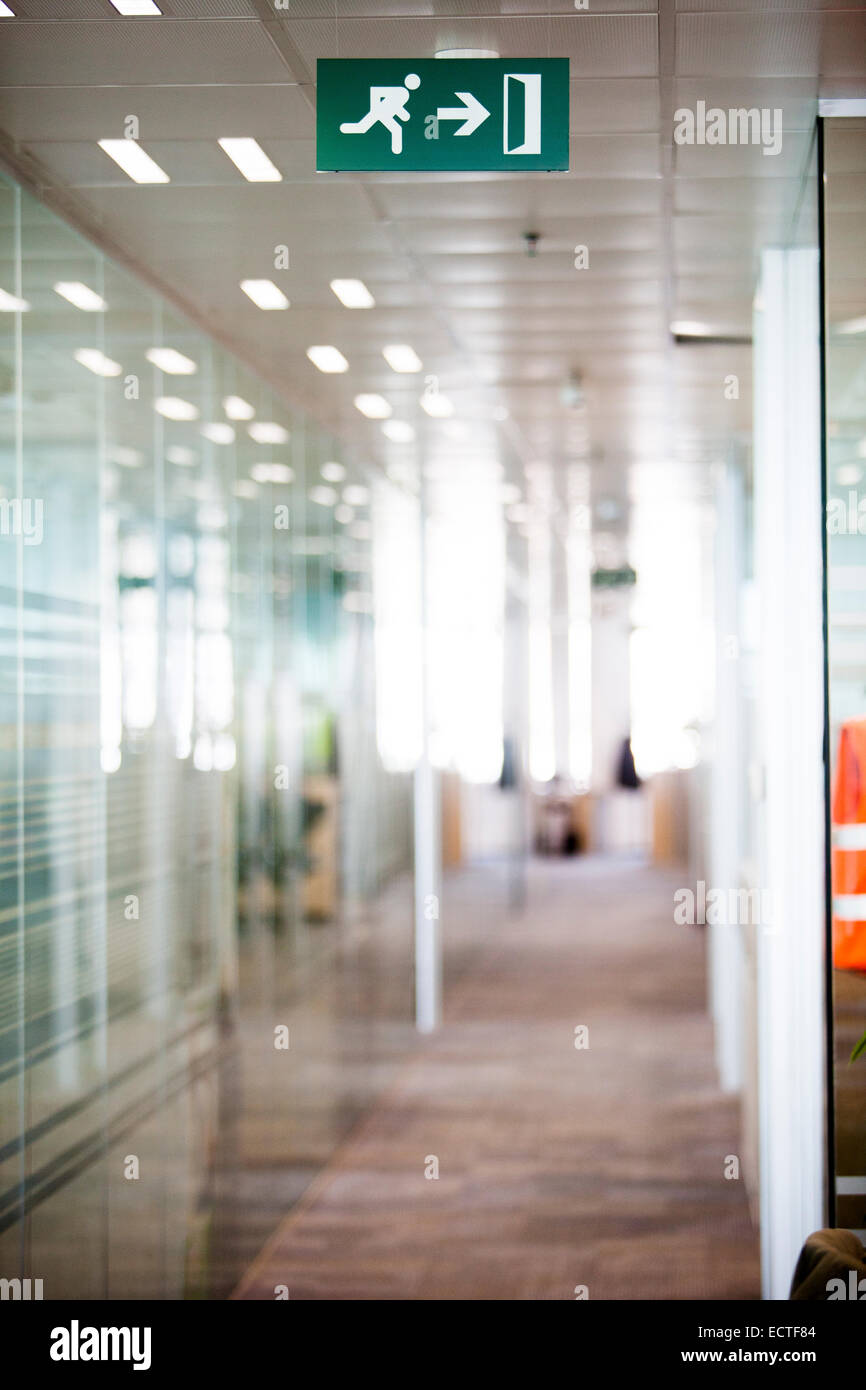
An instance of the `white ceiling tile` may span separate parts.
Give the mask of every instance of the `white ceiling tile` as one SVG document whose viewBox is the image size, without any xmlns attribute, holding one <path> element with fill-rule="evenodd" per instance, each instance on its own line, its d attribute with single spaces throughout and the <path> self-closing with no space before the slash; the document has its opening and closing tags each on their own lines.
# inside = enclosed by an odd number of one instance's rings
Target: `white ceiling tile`
<svg viewBox="0 0 866 1390">
<path fill-rule="evenodd" d="M 292 41 L 311 72 L 317 58 L 397 56 L 402 53 L 416 58 L 433 57 L 437 50 L 452 48 L 489 48 L 506 57 L 533 57 L 562 56 L 571 59 L 571 77 L 650 77 L 657 73 L 657 18 L 655 14 L 594 14 L 582 12 L 564 18 L 490 17 L 466 19 L 442 17 L 416 18 L 341 19 L 335 27 L 333 16 L 319 20 L 293 19 L 289 29 Z"/>
<path fill-rule="evenodd" d="M 819 72 L 822 16 L 802 10 L 794 13 L 778 12 L 705 13 L 679 14 L 676 23 L 676 69 L 679 76 L 741 77 L 745 74 L 760 76 L 805 76 Z"/>
<path fill-rule="evenodd" d="M 287 69 L 260 25 L 250 22 L 206 22 L 191 20 L 118 21 L 114 20 L 48 25 L 15 20 L 4 25 L 0 63 L 0 85 L 101 87 L 104 83 L 130 86 L 285 81 Z"/>
</svg>

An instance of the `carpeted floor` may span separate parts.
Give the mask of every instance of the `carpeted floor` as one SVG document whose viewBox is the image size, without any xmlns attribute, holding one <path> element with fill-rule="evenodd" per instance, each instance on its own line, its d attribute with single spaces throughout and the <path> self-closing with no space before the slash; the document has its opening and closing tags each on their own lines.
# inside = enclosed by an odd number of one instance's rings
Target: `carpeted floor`
<svg viewBox="0 0 866 1390">
<path fill-rule="evenodd" d="M 251 1265 L 234 1297 L 273 1300 L 283 1285 L 292 1299 L 574 1299 L 583 1288 L 590 1299 L 750 1299 L 759 1297 L 758 1239 L 750 1223 L 743 1181 L 725 1178 L 729 1155 L 739 1155 L 737 1102 L 720 1095 L 713 1073 L 702 930 L 673 924 L 673 894 L 683 876 L 625 860 L 586 859 L 532 865 L 526 914 L 510 918 L 472 878 L 446 892 L 443 919 L 449 961 L 463 960 L 462 971 L 447 973 L 445 1025 L 407 1060 L 389 1089 L 357 1125 Z"/>
</svg>

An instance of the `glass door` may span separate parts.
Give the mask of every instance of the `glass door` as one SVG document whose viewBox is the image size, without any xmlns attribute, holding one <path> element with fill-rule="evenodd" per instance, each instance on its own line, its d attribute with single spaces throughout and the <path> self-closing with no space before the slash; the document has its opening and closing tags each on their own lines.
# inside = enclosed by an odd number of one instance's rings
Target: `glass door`
<svg viewBox="0 0 866 1390">
<path fill-rule="evenodd" d="M 828 956 L 830 1214 L 830 1223 L 866 1235 L 866 117 L 842 117 L 823 120 L 823 248 L 825 324 L 826 531 L 831 905 Z"/>
</svg>

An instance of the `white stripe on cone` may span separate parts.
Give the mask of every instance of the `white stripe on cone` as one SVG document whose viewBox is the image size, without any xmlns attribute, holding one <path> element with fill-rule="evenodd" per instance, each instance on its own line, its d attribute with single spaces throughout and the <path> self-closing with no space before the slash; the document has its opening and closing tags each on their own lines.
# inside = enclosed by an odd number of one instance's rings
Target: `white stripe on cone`
<svg viewBox="0 0 866 1390">
<path fill-rule="evenodd" d="M 838 825 L 833 826 L 833 842 L 835 847 L 841 850 L 866 850 L 866 822 L 862 823 Z"/>
<path fill-rule="evenodd" d="M 866 894 L 853 894 L 851 895 L 841 895 L 833 897 L 833 915 L 841 921 L 866 921 Z"/>
</svg>

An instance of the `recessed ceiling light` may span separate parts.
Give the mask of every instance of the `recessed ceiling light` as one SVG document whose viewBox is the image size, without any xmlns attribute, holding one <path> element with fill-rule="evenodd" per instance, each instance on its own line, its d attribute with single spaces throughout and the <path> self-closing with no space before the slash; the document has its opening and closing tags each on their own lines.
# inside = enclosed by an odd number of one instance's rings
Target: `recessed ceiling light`
<svg viewBox="0 0 866 1390">
<path fill-rule="evenodd" d="M 253 419 L 255 414 L 255 408 L 247 401 L 236 395 L 230 395 L 223 398 L 223 408 L 229 419 L 237 421 L 244 421 Z"/>
<path fill-rule="evenodd" d="M 306 354 L 311 362 L 323 373 L 342 373 L 348 370 L 349 364 L 347 360 L 336 347 L 329 345 L 318 345 L 307 348 Z"/>
<path fill-rule="evenodd" d="M 247 279 L 240 282 L 240 288 L 261 310 L 284 310 L 290 307 L 289 301 L 280 289 L 270 280 Z"/>
<path fill-rule="evenodd" d="M 161 11 L 154 0 L 109 0 L 114 8 L 123 16 L 130 17 L 152 15 L 161 15 Z"/>
<path fill-rule="evenodd" d="M 353 521 L 355 514 L 354 509 L 345 503 L 341 503 L 335 508 L 334 515 L 336 521 L 341 524 L 347 524 Z"/>
<path fill-rule="evenodd" d="M 425 392 L 420 399 L 421 406 L 431 418 L 446 418 L 452 415 L 455 407 L 448 397 L 439 392 Z"/>
<path fill-rule="evenodd" d="M 235 431 L 232 426 L 223 422 L 209 422 L 202 426 L 200 433 L 212 442 L 221 445 L 229 445 L 235 441 Z"/>
<path fill-rule="evenodd" d="M 338 462 L 329 461 L 323 464 L 320 471 L 323 478 L 328 482 L 334 483 L 343 481 L 346 471 L 343 465 Z"/>
<path fill-rule="evenodd" d="M 162 184 L 170 182 L 170 178 L 161 168 L 141 147 L 134 139 L 103 139 L 98 141 L 99 147 L 135 182 L 141 184 Z"/>
<path fill-rule="evenodd" d="M 233 489 L 234 495 L 243 498 L 250 500 L 255 499 L 258 495 L 258 487 L 257 483 L 249 479 L 241 479 L 236 482 Z"/>
<path fill-rule="evenodd" d="M 266 483 L 287 484 L 292 482 L 294 478 L 294 473 L 291 467 L 285 464 L 273 462 L 257 462 L 250 469 L 251 476 L 256 482 Z"/>
<path fill-rule="evenodd" d="M 398 420 L 386 420 L 381 427 L 382 431 L 392 442 L 401 443 L 409 443 L 415 439 L 415 430 L 410 423 Z"/>
<path fill-rule="evenodd" d="M 435 55 L 436 59 L 480 59 L 484 58 L 495 59 L 500 57 L 499 52 L 491 49 L 473 48 L 455 48 L 436 51 Z"/>
<path fill-rule="evenodd" d="M 339 300 L 348 308 L 367 308 L 374 307 L 375 300 L 363 281 L 356 279 L 335 279 L 330 282 L 330 287 Z"/>
<path fill-rule="evenodd" d="M 148 361 L 164 373 L 175 375 L 191 375 L 197 372 L 197 364 L 191 359 L 173 348 L 167 347 L 154 347 L 148 349 L 145 355 Z"/>
<path fill-rule="evenodd" d="M 184 399 L 176 397 L 158 397 L 154 404 L 155 410 L 165 418 L 177 421 L 189 421 L 197 419 L 199 415 L 199 411 L 195 404 Z"/>
<path fill-rule="evenodd" d="M 105 299 L 82 282 L 56 282 L 53 287 L 55 292 L 75 307 L 86 312 L 96 312 L 105 311 L 107 306 Z"/>
<path fill-rule="evenodd" d="M 240 138 L 222 137 L 217 142 L 248 182 L 277 182 L 282 180 L 282 175 L 255 139 L 244 137 Z"/>
<path fill-rule="evenodd" d="M 262 444 L 281 444 L 287 442 L 289 438 L 289 431 L 276 422 L 266 422 L 262 421 L 253 423 L 248 426 L 248 433 L 255 442 Z"/>
<path fill-rule="evenodd" d="M 0 312 L 27 312 L 30 308 L 29 302 L 18 296 L 11 294 L 0 288 Z"/>
<path fill-rule="evenodd" d="M 677 337 L 703 337 L 710 336 L 712 331 L 709 325 L 700 321 L 681 320 L 672 322 L 670 326 L 671 333 Z"/>
<path fill-rule="evenodd" d="M 107 378 L 120 376 L 122 372 L 122 366 L 108 357 L 98 349 L 84 348 L 75 349 L 74 357 L 77 362 L 95 374 Z"/>
<path fill-rule="evenodd" d="M 361 393 L 354 398 L 354 405 L 365 417 L 373 419 L 384 419 L 392 415 L 392 407 L 381 395 L 373 393 Z"/>
<path fill-rule="evenodd" d="M 344 488 L 342 496 L 344 502 L 353 507 L 359 507 L 366 506 L 369 501 L 369 490 L 366 486 L 359 484 L 353 484 Z"/>
<path fill-rule="evenodd" d="M 197 460 L 197 455 L 193 450 L 185 446 L 171 446 L 165 450 L 165 456 L 168 462 L 178 466 L 193 466 Z"/>
<path fill-rule="evenodd" d="M 310 500 L 319 505 L 326 506 L 333 506 L 338 500 L 338 494 L 334 489 L 325 485 L 317 485 L 312 488 L 309 493 Z"/>
<path fill-rule="evenodd" d="M 866 317 L 860 317 L 835 324 L 835 330 L 838 334 L 847 335 L 854 335 L 866 333 Z"/>
<path fill-rule="evenodd" d="M 10 7 L 2 0 L 0 0 L 0 18 L 6 18 L 15 17 L 14 13 Z"/>
<path fill-rule="evenodd" d="M 409 344 L 395 344 L 384 347 L 382 351 L 383 356 L 392 370 L 398 373 L 416 373 L 422 370 L 423 364 L 414 349 Z"/>
</svg>

